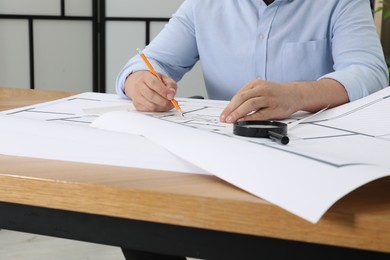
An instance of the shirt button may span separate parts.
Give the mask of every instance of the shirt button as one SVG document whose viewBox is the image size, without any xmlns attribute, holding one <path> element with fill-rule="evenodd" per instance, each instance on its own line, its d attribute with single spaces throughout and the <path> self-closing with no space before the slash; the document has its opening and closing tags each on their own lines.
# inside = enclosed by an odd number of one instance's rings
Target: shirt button
<svg viewBox="0 0 390 260">
<path fill-rule="evenodd" d="M 264 40 L 265 36 L 265 35 L 261 33 L 262 34 L 258 34 L 260 35 L 258 36 L 260 40 Z"/>
</svg>

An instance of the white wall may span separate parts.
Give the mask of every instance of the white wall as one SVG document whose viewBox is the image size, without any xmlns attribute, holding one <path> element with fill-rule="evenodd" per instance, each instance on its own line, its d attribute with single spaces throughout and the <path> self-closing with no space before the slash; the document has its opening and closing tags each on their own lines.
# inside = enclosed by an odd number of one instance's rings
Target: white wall
<svg viewBox="0 0 390 260">
<path fill-rule="evenodd" d="M 4 20 L 0 19 L 0 86 L 7 87 L 13 87 L 28 88 L 29 84 L 29 62 L 28 39 L 28 25 L 27 21 Z"/>
<path fill-rule="evenodd" d="M 92 72 L 92 21 L 76 21 L 39 19 L 33 21 L 34 41 L 35 89 L 55 89 L 81 92 L 92 91 L 93 87 Z M 0 86 L 24 88 L 30 88 L 29 66 L 28 21 L 17 19 L 0 19 Z M 115 81 L 117 74 L 130 57 L 136 54 L 136 48 L 144 48 L 146 24 L 141 21 L 107 21 L 106 30 L 106 92 L 115 93 Z M 169 18 L 184 0 L 106 0 L 106 17 L 126 17 Z M 0 14 L 25 15 L 53 15 L 57 16 L 61 15 L 60 0 L 0 0 Z M 202 95 L 207 97 L 199 64 L 179 82 L 178 97 L 185 97 L 193 95 Z M 65 0 L 65 15 L 90 17 L 92 13 L 92 0 Z M 151 22 L 150 38 L 155 37 L 165 24 L 165 22 Z"/>
<path fill-rule="evenodd" d="M 33 32 L 35 81 L 35 89 L 56 89 L 83 92 L 92 90 L 92 21 L 75 21 L 36 19 L 32 23 Z M 28 24 L 27 19 L 0 19 L 0 86 L 24 88 L 30 88 L 30 66 Z M 0 14 L 17 15 L 33 15 L 42 16 L 46 15 L 61 16 L 60 0 L 0 0 Z M 91 0 L 65 0 L 66 15 L 91 16 L 92 10 Z"/>
</svg>

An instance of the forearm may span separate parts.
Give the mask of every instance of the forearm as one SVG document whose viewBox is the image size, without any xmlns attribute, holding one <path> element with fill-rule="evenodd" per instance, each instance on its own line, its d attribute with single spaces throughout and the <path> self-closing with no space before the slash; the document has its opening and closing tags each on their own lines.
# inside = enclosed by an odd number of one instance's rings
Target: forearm
<svg viewBox="0 0 390 260">
<path fill-rule="evenodd" d="M 287 118 L 297 111 L 301 111 L 316 112 L 326 107 L 333 107 L 349 102 L 348 95 L 344 87 L 338 82 L 332 79 L 325 78 L 317 81 L 292 82 L 284 83 L 278 83 L 269 81 L 265 81 L 260 79 L 254 80 L 245 85 L 232 99 L 221 114 L 220 118 L 221 122 L 233 123 L 239 120 L 279 120 Z"/>
<path fill-rule="evenodd" d="M 343 104 L 349 102 L 348 94 L 342 84 L 337 81 L 332 79 L 325 78 L 317 81 L 303 82 L 296 82 L 286 83 L 292 87 L 295 91 L 296 95 L 296 103 L 297 107 L 296 110 L 301 110 L 311 112 L 315 112 L 320 110 L 327 106 L 332 107 L 338 106 Z"/>
</svg>

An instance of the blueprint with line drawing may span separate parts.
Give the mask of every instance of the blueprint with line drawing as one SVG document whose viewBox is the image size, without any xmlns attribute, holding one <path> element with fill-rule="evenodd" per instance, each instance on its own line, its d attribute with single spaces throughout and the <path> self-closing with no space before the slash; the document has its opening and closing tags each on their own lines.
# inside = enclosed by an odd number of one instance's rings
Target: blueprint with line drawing
<svg viewBox="0 0 390 260">
<path fill-rule="evenodd" d="M 10 116 L 16 120 L 31 120 L 53 124 L 60 130 L 65 125 L 88 132 L 88 136 L 95 130 L 107 131 L 103 135 L 114 142 L 114 135 L 121 135 L 118 142 L 126 142 L 124 136 L 131 136 L 133 143 L 148 141 L 152 143 L 149 148 L 155 151 L 154 166 L 159 169 L 193 173 L 212 174 L 311 222 L 316 223 L 330 206 L 353 190 L 373 180 L 390 175 L 390 87 L 359 100 L 355 101 L 333 109 L 329 109 L 289 130 L 290 144 L 281 145 L 266 138 L 250 138 L 233 135 L 233 125 L 219 122 L 219 115 L 227 103 L 223 101 L 178 99 L 185 116 L 183 117 L 173 110 L 165 113 L 144 113 L 136 112 L 130 101 L 121 99 L 112 94 L 85 93 L 59 100 L 2 112 L 1 121 Z M 128 164 L 120 160 L 119 151 L 116 158 L 99 158 L 100 162 L 114 165 L 129 166 L 139 161 Z M 310 115 L 300 111 L 284 122 L 289 123 Z M 116 147 L 107 143 L 106 148 L 119 150 L 123 153 L 137 153 L 124 147 Z M 149 167 L 141 164 L 136 167 Z M 1 152 L 7 154 L 4 148 Z"/>
</svg>

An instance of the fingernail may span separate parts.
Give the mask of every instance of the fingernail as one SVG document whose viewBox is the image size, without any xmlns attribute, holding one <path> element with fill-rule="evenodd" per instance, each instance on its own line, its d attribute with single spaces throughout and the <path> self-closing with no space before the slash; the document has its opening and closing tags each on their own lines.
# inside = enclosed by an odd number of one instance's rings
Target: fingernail
<svg viewBox="0 0 390 260">
<path fill-rule="evenodd" d="M 233 122 L 234 118 L 232 116 L 228 116 L 226 119 L 226 122 L 230 123 Z"/>
<path fill-rule="evenodd" d="M 221 122 L 225 122 L 226 115 L 225 114 L 221 114 L 220 116 L 220 120 Z"/>
<path fill-rule="evenodd" d="M 176 93 L 174 89 L 170 88 L 169 90 L 168 88 L 167 96 L 166 96 L 168 100 L 169 100 L 173 99 Z"/>
<path fill-rule="evenodd" d="M 169 92 L 168 94 L 167 92 L 167 98 L 168 100 L 172 100 L 174 97 L 174 95 L 173 94 Z"/>
</svg>

